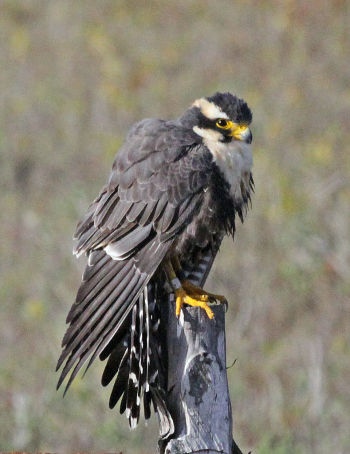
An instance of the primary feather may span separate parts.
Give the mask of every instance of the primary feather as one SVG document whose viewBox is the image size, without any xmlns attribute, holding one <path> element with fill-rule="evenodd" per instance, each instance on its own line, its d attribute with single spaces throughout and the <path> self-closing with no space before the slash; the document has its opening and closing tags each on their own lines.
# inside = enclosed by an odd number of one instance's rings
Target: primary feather
<svg viewBox="0 0 350 454">
<path fill-rule="evenodd" d="M 225 233 L 234 234 L 236 213 L 242 219 L 252 188 L 250 143 L 241 143 L 218 128 L 215 115 L 221 115 L 235 124 L 241 122 L 248 124 L 251 120 L 250 110 L 242 100 L 226 93 L 199 100 L 178 120 L 168 121 L 148 118 L 133 126 L 115 159 L 109 180 L 78 225 L 75 234 L 77 242 L 74 251 L 77 256 L 85 253 L 89 258 L 76 299 L 67 317 L 68 328 L 62 343 L 63 350 L 56 369 L 63 367 L 58 384 L 58 388 L 69 374 L 66 390 L 85 363 L 89 367 L 97 356 L 107 361 L 102 380 L 104 387 L 114 380 L 110 401 L 111 409 L 121 399 L 120 410 L 126 414 L 133 429 L 138 422 L 142 403 L 146 419 L 151 415 L 151 402 L 158 413 L 163 436 L 169 435 L 174 429 L 171 417 L 166 407 L 166 362 L 164 358 L 166 346 L 166 327 L 161 324 L 161 306 L 169 300 L 163 262 L 175 253 L 180 260 L 183 277 L 198 285 L 204 284 Z"/>
</svg>

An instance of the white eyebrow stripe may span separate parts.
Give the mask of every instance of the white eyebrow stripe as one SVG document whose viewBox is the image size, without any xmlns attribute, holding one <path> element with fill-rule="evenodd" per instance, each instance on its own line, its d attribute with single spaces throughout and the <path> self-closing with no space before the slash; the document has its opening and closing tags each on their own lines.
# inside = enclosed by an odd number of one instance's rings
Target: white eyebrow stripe
<svg viewBox="0 0 350 454">
<path fill-rule="evenodd" d="M 223 138 L 222 134 L 218 131 L 217 131 L 210 129 L 199 128 L 198 126 L 194 126 L 193 129 L 194 132 L 198 135 L 209 141 L 218 142 Z"/>
<path fill-rule="evenodd" d="M 212 120 L 219 118 L 225 119 L 229 119 L 229 118 L 226 113 L 221 110 L 220 107 L 204 98 L 200 98 L 195 101 L 192 106 L 200 109 L 203 115 Z"/>
</svg>

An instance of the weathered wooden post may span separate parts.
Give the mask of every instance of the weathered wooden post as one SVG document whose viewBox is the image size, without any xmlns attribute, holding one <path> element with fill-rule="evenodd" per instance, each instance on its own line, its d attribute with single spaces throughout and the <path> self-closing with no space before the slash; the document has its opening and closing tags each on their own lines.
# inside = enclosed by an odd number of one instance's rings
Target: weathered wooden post
<svg viewBox="0 0 350 454">
<path fill-rule="evenodd" d="M 167 406 L 174 420 L 175 431 L 171 438 L 159 442 L 161 454 L 177 454 L 214 453 L 237 454 L 241 453 L 232 438 L 232 413 L 227 381 L 226 364 L 225 323 L 225 309 L 222 305 L 213 307 L 215 318 L 211 321 L 203 310 L 189 307 L 184 308 L 179 319 L 174 316 L 174 302 L 170 301 L 168 308 L 164 312 L 163 316 L 167 322 L 167 345 L 168 375 Z"/>
</svg>

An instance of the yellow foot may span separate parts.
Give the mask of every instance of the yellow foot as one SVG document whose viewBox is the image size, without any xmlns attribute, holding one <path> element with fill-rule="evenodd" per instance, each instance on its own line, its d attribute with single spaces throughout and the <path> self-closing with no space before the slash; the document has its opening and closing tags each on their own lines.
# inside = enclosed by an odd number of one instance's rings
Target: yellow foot
<svg viewBox="0 0 350 454">
<path fill-rule="evenodd" d="M 184 288 L 181 287 L 175 290 L 176 304 L 176 316 L 179 317 L 182 307 L 184 303 L 194 307 L 199 307 L 203 308 L 206 312 L 208 317 L 211 319 L 215 316 L 213 312 L 208 305 L 203 299 L 205 296 L 208 299 L 207 295 L 190 296 Z"/>
<path fill-rule="evenodd" d="M 203 301 L 215 302 L 216 301 L 223 304 L 227 304 L 227 300 L 225 296 L 211 293 L 204 290 L 199 287 L 196 286 L 189 281 L 185 279 L 182 283 L 183 288 L 190 296 L 200 298 Z"/>
</svg>

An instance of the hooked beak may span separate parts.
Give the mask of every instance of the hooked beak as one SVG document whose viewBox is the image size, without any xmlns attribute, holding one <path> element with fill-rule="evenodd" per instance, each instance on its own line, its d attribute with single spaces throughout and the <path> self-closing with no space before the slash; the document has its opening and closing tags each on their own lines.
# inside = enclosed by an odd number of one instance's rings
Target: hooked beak
<svg viewBox="0 0 350 454">
<path fill-rule="evenodd" d="M 242 125 L 238 125 L 232 129 L 232 131 L 230 135 L 234 137 L 235 139 L 243 141 L 249 144 L 252 142 L 252 134 L 248 126 Z"/>
</svg>

